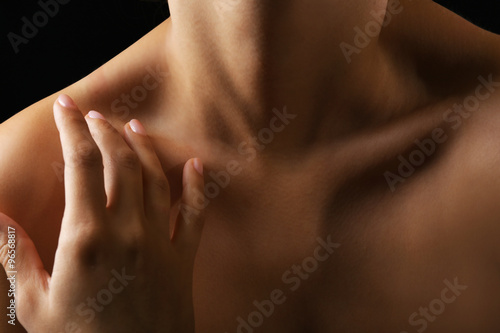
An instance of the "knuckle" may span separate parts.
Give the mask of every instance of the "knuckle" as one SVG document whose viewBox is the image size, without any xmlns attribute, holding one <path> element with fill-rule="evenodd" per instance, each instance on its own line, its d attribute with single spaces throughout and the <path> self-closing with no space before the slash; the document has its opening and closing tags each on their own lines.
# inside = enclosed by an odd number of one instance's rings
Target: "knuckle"
<svg viewBox="0 0 500 333">
<path fill-rule="evenodd" d="M 138 157 L 136 153 L 129 149 L 123 148 L 119 149 L 117 149 L 113 154 L 112 158 L 115 163 L 119 166 L 125 168 L 133 170 L 137 170 L 140 166 L 140 162 Z"/>
<path fill-rule="evenodd" d="M 74 253 L 78 263 L 85 267 L 93 267 L 97 266 L 100 262 L 103 255 L 103 249 L 101 237 L 94 235 L 87 237 L 82 237 L 73 243 L 74 249 Z"/>
<path fill-rule="evenodd" d="M 102 157 L 100 152 L 97 146 L 89 141 L 82 141 L 74 147 L 71 151 L 68 157 L 68 161 L 66 163 L 72 166 L 90 167 L 94 167 L 102 165 Z"/>
<path fill-rule="evenodd" d="M 104 230 L 96 226 L 88 225 L 78 232 L 62 240 L 61 245 L 70 249 L 76 259 L 78 264 L 84 267 L 94 267 L 99 264 L 104 253 L 105 247 L 105 239 Z"/>
<path fill-rule="evenodd" d="M 155 175 L 152 182 L 154 186 L 155 186 L 162 191 L 165 192 L 169 193 L 170 189 L 169 183 L 165 176 L 161 175 Z"/>
<path fill-rule="evenodd" d="M 117 133 L 116 129 L 113 126 L 110 122 L 106 121 L 102 121 L 98 123 L 100 124 L 100 129 L 104 132 L 108 132 Z"/>
<path fill-rule="evenodd" d="M 94 121 L 90 127 L 92 135 L 100 136 L 109 135 L 110 133 L 114 134 L 118 132 L 116 130 L 110 122 L 106 121 Z"/>
<path fill-rule="evenodd" d="M 133 231 L 129 232 L 127 236 L 122 240 L 122 253 L 127 261 L 137 264 L 142 260 L 143 256 L 144 249 L 146 236 L 143 230 L 139 230 L 138 231 L 136 227 Z"/>
<path fill-rule="evenodd" d="M 70 130 L 70 131 L 77 130 L 82 128 L 86 128 L 87 126 L 83 116 L 81 114 L 74 112 L 76 113 L 65 113 L 63 118 L 64 128 L 66 128 Z"/>
<path fill-rule="evenodd" d="M 124 244 L 125 252 L 128 253 L 134 253 L 140 251 L 144 238 L 143 232 L 135 231 L 125 239 L 124 240 Z"/>
<path fill-rule="evenodd" d="M 104 142 L 111 136 L 115 135 L 119 135 L 115 128 L 108 122 L 102 121 L 98 122 L 93 122 L 93 125 L 89 127 L 91 136 L 96 142 Z"/>
</svg>

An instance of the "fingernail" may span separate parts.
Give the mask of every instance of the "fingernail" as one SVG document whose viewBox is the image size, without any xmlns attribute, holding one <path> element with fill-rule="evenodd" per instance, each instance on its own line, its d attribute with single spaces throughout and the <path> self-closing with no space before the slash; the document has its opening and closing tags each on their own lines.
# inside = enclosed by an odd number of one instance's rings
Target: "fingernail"
<svg viewBox="0 0 500 333">
<path fill-rule="evenodd" d="M 136 119 L 132 119 L 129 123 L 130 126 L 133 132 L 143 135 L 147 135 L 146 131 L 144 127 L 140 122 L 140 121 Z"/>
<path fill-rule="evenodd" d="M 63 94 L 58 97 L 58 103 L 64 107 L 69 108 L 76 108 L 76 104 L 74 102 L 68 95 Z"/>
<path fill-rule="evenodd" d="M 88 114 L 89 117 L 95 119 L 99 119 L 106 120 L 104 116 L 100 113 L 96 111 L 90 111 Z"/>
<path fill-rule="evenodd" d="M 200 159 L 199 158 L 195 158 L 193 161 L 193 165 L 197 172 L 202 176 L 203 176 L 203 165 Z"/>
</svg>

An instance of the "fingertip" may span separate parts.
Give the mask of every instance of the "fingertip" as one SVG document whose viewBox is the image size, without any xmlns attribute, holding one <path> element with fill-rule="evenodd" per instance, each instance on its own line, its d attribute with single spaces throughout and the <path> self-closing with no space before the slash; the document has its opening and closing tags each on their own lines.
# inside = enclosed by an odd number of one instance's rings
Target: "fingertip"
<svg viewBox="0 0 500 333">
<path fill-rule="evenodd" d="M 77 106 L 75 102 L 74 102 L 72 98 L 65 94 L 60 94 L 56 100 L 53 105 L 53 112 L 54 120 L 59 131 L 61 129 L 60 126 L 65 116 L 65 110 L 79 111 Z"/>
<path fill-rule="evenodd" d="M 61 94 L 57 99 L 57 102 L 62 106 L 66 108 L 70 108 L 75 109 L 77 108 L 76 104 L 73 100 L 72 98 L 65 94 Z"/>
<path fill-rule="evenodd" d="M 195 170 L 199 173 L 199 175 L 203 176 L 203 165 L 201 159 L 197 158 L 193 158 L 195 159 L 192 159 L 193 166 Z"/>
<path fill-rule="evenodd" d="M 59 124 L 60 119 L 60 115 L 59 114 L 64 107 L 65 106 L 62 106 L 58 99 L 54 102 L 53 107 L 53 114 L 55 122 L 59 129 L 58 123 Z"/>
<path fill-rule="evenodd" d="M 93 111 L 89 111 L 86 117 L 93 119 L 100 119 L 106 121 L 106 119 L 100 112 L 92 110 Z"/>
<path fill-rule="evenodd" d="M 201 159 L 197 158 L 192 158 L 186 162 L 183 172 L 183 187 L 185 187 L 189 182 L 194 183 L 196 183 L 196 179 L 201 176 L 201 179 L 203 179 L 203 165 Z M 192 179 L 193 175 L 196 178 Z"/>
<path fill-rule="evenodd" d="M 185 165 L 183 175 L 183 188 L 182 200 L 183 204 L 193 207 L 200 212 L 204 210 L 205 204 L 204 185 L 205 183 L 203 175 L 203 164 L 199 158 L 191 158 Z"/>
<path fill-rule="evenodd" d="M 147 136 L 147 132 L 145 128 L 140 121 L 136 119 L 133 119 L 128 123 L 130 128 L 132 131 L 133 132 L 140 135 Z"/>
</svg>

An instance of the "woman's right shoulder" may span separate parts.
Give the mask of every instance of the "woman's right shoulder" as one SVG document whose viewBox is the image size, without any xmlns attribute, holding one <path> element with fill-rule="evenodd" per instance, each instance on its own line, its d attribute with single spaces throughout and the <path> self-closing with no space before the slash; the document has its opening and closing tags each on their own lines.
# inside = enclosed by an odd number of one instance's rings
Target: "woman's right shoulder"
<svg viewBox="0 0 500 333">
<path fill-rule="evenodd" d="M 64 193 L 64 166 L 61 145 L 58 132 L 53 115 L 53 105 L 60 93 L 64 93 L 82 98 L 86 94 L 82 84 L 78 83 L 47 97 L 19 112 L 0 125 L 0 211 L 13 219 L 26 231 L 33 241 L 47 270 L 51 272 L 65 204 Z M 4 281 L 5 276 L 3 272 L 0 276 L 0 304 L 7 304 L 6 298 L 8 287 Z M 5 323 L 0 323 L 0 331 L 25 332 L 18 324 L 14 329 Z"/>
<path fill-rule="evenodd" d="M 0 211 L 10 216 L 23 225 L 24 220 L 28 228 L 44 214 L 55 216 L 62 216 L 64 204 L 63 172 L 64 168 L 61 145 L 53 114 L 53 105 L 59 94 L 63 93 L 72 97 L 83 113 L 93 110 L 97 110 L 104 114 L 116 129 L 132 118 L 139 115 L 140 110 L 147 110 L 150 103 L 154 104 L 156 97 L 162 94 L 168 74 L 161 61 L 161 49 L 156 44 L 169 23 L 165 22 L 92 73 L 70 86 L 47 97 L 19 112 L 0 125 L 0 190 Z"/>
<path fill-rule="evenodd" d="M 19 223 L 33 239 L 36 245 L 40 245 L 40 253 L 45 263 L 51 266 L 51 253 L 57 241 L 58 230 L 64 208 L 64 188 L 63 173 L 64 167 L 61 146 L 58 131 L 55 124 L 52 110 L 52 106 L 59 94 L 54 94 L 24 109 L 0 125 L 0 190 L 0 211 L 9 216 Z M 57 223 L 49 223 L 49 221 L 60 221 Z"/>
</svg>

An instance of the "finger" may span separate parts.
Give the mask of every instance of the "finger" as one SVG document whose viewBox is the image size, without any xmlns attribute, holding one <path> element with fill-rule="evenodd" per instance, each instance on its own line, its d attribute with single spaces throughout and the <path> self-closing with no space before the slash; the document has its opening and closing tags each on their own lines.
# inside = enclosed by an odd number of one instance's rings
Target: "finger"
<svg viewBox="0 0 500 333">
<path fill-rule="evenodd" d="M 90 131 L 102 154 L 104 165 L 104 175 L 106 191 L 108 199 L 107 206 L 113 208 L 120 210 L 125 214 L 129 215 L 131 212 L 143 214 L 144 210 L 143 201 L 143 190 L 141 165 L 138 156 L 128 145 L 112 125 L 105 119 L 103 115 L 96 111 L 90 111 L 85 118 L 89 126 Z"/>
<path fill-rule="evenodd" d="M 168 236 L 169 232 L 170 196 L 170 186 L 161 164 L 152 144 L 143 126 L 139 121 L 134 119 L 125 125 L 125 137 L 127 142 L 137 154 L 141 163 L 144 189 L 144 207 L 146 215 L 150 221 L 156 225 Z"/>
<path fill-rule="evenodd" d="M 106 203 L 106 197 L 104 189 L 103 168 L 101 155 L 97 146 L 91 136 L 87 125 L 82 115 L 70 97 L 66 95 L 61 95 L 55 103 L 53 108 L 55 121 L 59 131 L 65 165 L 64 173 L 65 187 L 66 208 L 73 212 L 79 212 L 98 213 L 104 210 Z"/>
<path fill-rule="evenodd" d="M 204 210 L 206 205 L 204 195 L 204 188 L 203 167 L 201 161 L 196 158 L 190 160 L 185 164 L 183 172 L 183 190 L 180 209 L 176 222 L 172 239 L 173 246 L 180 252 L 185 253 L 193 261 L 199 244 L 204 223 Z"/>
<path fill-rule="evenodd" d="M 43 302 L 43 297 L 48 290 L 49 275 L 45 269 L 33 242 L 20 225 L 4 214 L 0 212 L 0 260 L 7 274 L 10 284 L 10 290 L 15 291 L 15 298 L 18 317 L 25 327 L 32 326 L 26 321 L 34 317 Z"/>
</svg>

